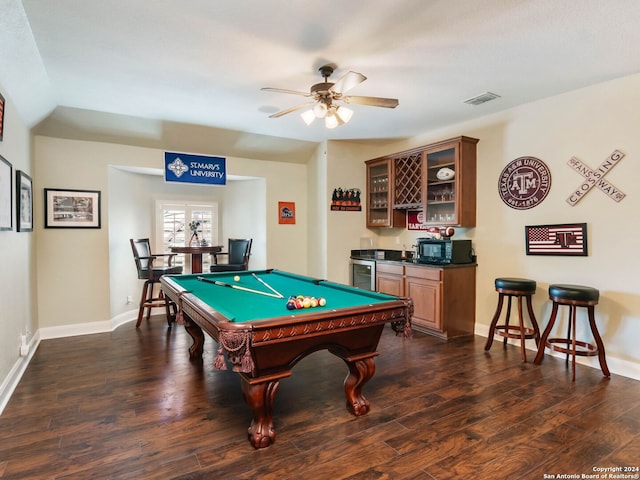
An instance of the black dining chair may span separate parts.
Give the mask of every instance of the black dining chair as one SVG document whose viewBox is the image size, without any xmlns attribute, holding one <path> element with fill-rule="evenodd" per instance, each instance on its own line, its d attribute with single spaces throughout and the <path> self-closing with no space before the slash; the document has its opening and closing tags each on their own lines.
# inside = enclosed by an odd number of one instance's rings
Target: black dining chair
<svg viewBox="0 0 640 480">
<path fill-rule="evenodd" d="M 150 242 L 148 238 L 141 239 L 130 239 L 132 250 L 138 273 L 138 278 L 145 280 L 140 301 L 138 317 L 136 324 L 137 329 L 140 325 L 146 308 L 148 319 L 152 308 L 163 307 L 166 309 L 167 321 L 170 327 L 175 318 L 177 311 L 177 306 L 164 295 L 161 289 L 154 298 L 154 285 L 159 283 L 161 276 L 167 274 L 181 274 L 183 270 L 182 266 L 173 266 L 173 259 L 176 255 L 175 253 L 161 254 L 151 254 Z"/>
<path fill-rule="evenodd" d="M 212 253 L 212 259 L 213 263 L 210 267 L 211 272 L 237 271 L 248 270 L 249 261 L 252 243 L 252 239 L 232 239 L 230 238 L 228 242 L 228 252 L 222 252 Z M 227 263 L 218 263 L 218 256 L 227 256 Z"/>
</svg>

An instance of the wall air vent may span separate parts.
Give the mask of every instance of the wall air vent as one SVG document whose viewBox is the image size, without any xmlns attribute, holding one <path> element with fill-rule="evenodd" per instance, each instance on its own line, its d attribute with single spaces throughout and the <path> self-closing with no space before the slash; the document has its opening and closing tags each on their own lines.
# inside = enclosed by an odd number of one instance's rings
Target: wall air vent
<svg viewBox="0 0 640 480">
<path fill-rule="evenodd" d="M 501 96 L 490 92 L 486 92 L 466 100 L 463 102 L 472 105 L 479 105 L 495 99 Z"/>
</svg>

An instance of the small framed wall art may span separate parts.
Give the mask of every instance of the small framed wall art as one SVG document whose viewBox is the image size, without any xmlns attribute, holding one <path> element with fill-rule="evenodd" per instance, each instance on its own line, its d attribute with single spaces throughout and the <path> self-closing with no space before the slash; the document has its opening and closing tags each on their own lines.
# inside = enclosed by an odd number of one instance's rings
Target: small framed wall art
<svg viewBox="0 0 640 480">
<path fill-rule="evenodd" d="M 79 190 L 45 189 L 45 228 L 101 228 L 101 213 L 100 196 L 101 192 L 92 190 Z"/>
<path fill-rule="evenodd" d="M 295 211 L 295 202 L 278 202 L 278 218 L 279 224 L 296 224 Z"/>
<path fill-rule="evenodd" d="M 525 226 L 526 255 L 546 255 L 569 256 L 587 256 L 587 223 L 580 223 L 576 224 L 564 224 Z"/>
<path fill-rule="evenodd" d="M 16 194 L 17 206 L 16 211 L 17 227 L 17 231 L 22 232 L 31 232 L 33 229 L 33 190 L 31 177 L 26 174 L 22 171 L 18 170 L 16 173 Z"/>
<path fill-rule="evenodd" d="M 12 203 L 13 169 L 12 164 L 1 156 L 0 157 L 0 230 L 13 230 L 12 220 L 13 212 Z"/>
<path fill-rule="evenodd" d="M 0 95 L 0 141 L 4 140 L 3 139 L 4 125 L 4 120 L 5 100 L 1 93 Z"/>
</svg>

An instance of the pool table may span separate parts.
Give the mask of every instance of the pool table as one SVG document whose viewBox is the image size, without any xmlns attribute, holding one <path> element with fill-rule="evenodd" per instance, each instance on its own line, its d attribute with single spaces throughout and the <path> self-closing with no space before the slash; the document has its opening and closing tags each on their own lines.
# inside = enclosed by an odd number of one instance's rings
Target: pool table
<svg viewBox="0 0 640 480">
<path fill-rule="evenodd" d="M 344 383 L 347 410 L 358 417 L 369 412 L 370 404 L 362 393 L 363 386 L 374 374 L 378 343 L 386 322 L 390 324 L 397 335 L 410 336 L 413 305 L 410 299 L 372 292 L 328 281 L 315 279 L 274 269 L 246 271 L 162 276 L 161 280 L 162 292 L 178 305 L 178 318 L 193 339 L 190 351 L 191 358 L 202 358 L 205 331 L 219 344 L 214 368 L 226 369 L 228 364 L 240 375 L 243 395 L 254 416 L 248 431 L 249 439 L 254 448 L 267 447 L 275 441 L 272 411 L 280 379 L 290 376 L 292 367 L 308 354 L 325 349 L 342 359 L 349 369 Z M 289 310 L 286 305 L 289 297 L 299 295 L 326 299 L 326 306 Z"/>
</svg>

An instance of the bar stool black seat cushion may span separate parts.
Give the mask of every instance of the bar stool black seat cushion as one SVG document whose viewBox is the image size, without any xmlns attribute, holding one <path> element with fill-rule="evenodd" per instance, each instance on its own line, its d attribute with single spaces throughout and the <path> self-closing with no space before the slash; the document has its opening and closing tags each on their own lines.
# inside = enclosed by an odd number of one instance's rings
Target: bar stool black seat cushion
<svg viewBox="0 0 640 480">
<path fill-rule="evenodd" d="M 519 278 L 505 278 L 495 278 L 495 289 L 501 289 L 517 291 L 525 293 L 535 293 L 536 289 L 536 283 L 534 280 Z"/>
<path fill-rule="evenodd" d="M 598 301 L 599 297 L 599 290 L 591 287 L 577 285 L 557 284 L 549 285 L 549 296 L 556 299 L 572 301 L 593 302 Z"/>
</svg>

